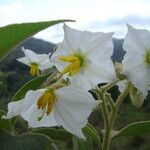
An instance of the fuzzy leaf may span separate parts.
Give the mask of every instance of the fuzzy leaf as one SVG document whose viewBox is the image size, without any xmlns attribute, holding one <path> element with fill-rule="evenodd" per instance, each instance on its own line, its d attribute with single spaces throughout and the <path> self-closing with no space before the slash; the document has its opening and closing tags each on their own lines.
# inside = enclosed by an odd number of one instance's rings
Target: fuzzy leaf
<svg viewBox="0 0 150 150">
<path fill-rule="evenodd" d="M 139 136 L 146 135 L 150 135 L 150 121 L 140 121 L 142 122 L 137 122 L 130 124 L 127 126 L 121 129 L 119 133 L 118 131 L 118 134 L 115 134 L 117 135 L 112 137 L 114 138 L 122 136 Z"/>
<path fill-rule="evenodd" d="M 55 20 L 53 21 L 39 22 L 31 23 L 13 24 L 5 26 L 0 28 L 0 59 L 1 61 L 2 57 L 6 55 L 11 49 L 15 48 L 15 47 L 26 39 L 43 30 L 47 28 L 56 24 L 65 22 L 70 21 L 74 21 L 72 20 Z"/>
</svg>

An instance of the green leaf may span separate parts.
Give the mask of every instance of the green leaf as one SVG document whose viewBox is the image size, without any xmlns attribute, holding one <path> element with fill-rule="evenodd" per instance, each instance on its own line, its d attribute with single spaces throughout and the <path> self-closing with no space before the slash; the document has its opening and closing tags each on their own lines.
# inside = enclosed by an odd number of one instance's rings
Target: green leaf
<svg viewBox="0 0 150 150">
<path fill-rule="evenodd" d="M 112 138 L 114 138 L 122 136 L 139 136 L 146 135 L 150 135 L 150 121 L 140 121 L 142 122 L 137 122 L 130 124 L 127 126 L 121 129 L 119 133 L 117 134 L 115 134 L 117 135 Z"/>
<path fill-rule="evenodd" d="M 47 28 L 56 24 L 65 22 L 69 21 L 69 22 L 74 20 L 56 20 L 52 21 L 40 22 L 31 23 L 13 24 L 5 26 L 0 28 L 0 60 L 4 56 L 12 49 L 22 42 L 26 39 L 43 30 Z"/>
<path fill-rule="evenodd" d="M 100 148 L 101 146 L 101 141 L 100 143 L 101 140 L 99 134 L 95 128 L 90 124 L 88 123 L 83 129 L 83 131 L 86 136 L 90 136 L 98 145 Z"/>
<path fill-rule="evenodd" d="M 6 132 L 0 129 L 0 150 L 11 150 L 9 149 L 14 150 L 44 150 L 49 147 L 50 147 L 50 146 L 52 142 L 50 138 L 44 135 L 40 134 L 30 134 L 32 133 L 25 134 L 21 136 L 13 136 Z"/>
<path fill-rule="evenodd" d="M 27 91 L 31 90 L 35 90 L 39 88 L 46 79 L 51 75 L 56 74 L 57 71 L 55 67 L 52 67 L 51 69 L 51 73 L 49 73 L 45 75 L 41 76 L 31 80 L 21 87 L 16 93 L 13 98 L 13 101 L 17 101 L 23 98 L 24 98 L 25 95 Z"/>
<path fill-rule="evenodd" d="M 53 140 L 67 141 L 71 140 L 71 139 L 73 135 L 65 130 L 64 129 L 60 129 L 48 128 L 42 128 L 41 129 L 37 129 L 37 130 L 33 132 L 35 133 L 40 133 L 46 135 L 52 139 Z"/>
<path fill-rule="evenodd" d="M 5 112 L 1 110 L 0 111 L 0 128 L 5 129 L 3 130 L 10 131 L 11 129 L 11 125 L 10 120 L 6 119 L 2 119 L 1 117 L 6 114 L 5 113 Z"/>
</svg>

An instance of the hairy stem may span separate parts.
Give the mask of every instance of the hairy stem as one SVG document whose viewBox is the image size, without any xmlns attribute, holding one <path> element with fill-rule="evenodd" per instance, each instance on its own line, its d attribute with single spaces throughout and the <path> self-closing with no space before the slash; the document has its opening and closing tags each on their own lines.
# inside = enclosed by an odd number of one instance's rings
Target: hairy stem
<svg viewBox="0 0 150 150">
<path fill-rule="evenodd" d="M 108 94 L 104 92 L 102 88 L 103 93 L 101 94 L 102 96 L 101 98 L 103 102 L 101 105 L 101 108 L 104 121 L 104 128 L 105 126 L 104 135 L 102 147 L 102 150 L 109 150 L 111 138 L 110 136 L 112 128 L 116 118 L 118 110 L 120 107 L 120 106 L 125 98 L 129 92 L 130 84 L 128 81 L 124 90 L 121 94 L 117 99 L 115 103 L 110 98 Z M 109 100 L 111 107 L 111 111 L 109 115 L 108 108 L 107 103 L 105 103 Z M 109 86 L 105 85 L 107 86 L 104 86 L 108 88 L 111 85 L 112 88 L 112 84 L 108 84 Z M 114 84 L 119 81 L 116 81 L 112 83 L 114 83 Z"/>
<path fill-rule="evenodd" d="M 103 140 L 103 144 L 102 148 L 103 150 L 107 148 L 109 141 L 109 114 L 106 100 L 105 93 L 103 93 L 102 96 L 102 101 L 103 101 L 101 105 L 101 109 L 103 117 L 104 123 L 105 132 Z"/>
<path fill-rule="evenodd" d="M 130 82 L 128 82 L 127 81 L 126 86 L 122 93 L 121 94 L 118 98 L 116 102 L 115 103 L 115 107 L 119 109 L 119 108 L 122 103 L 122 102 L 126 97 L 129 92 L 130 84 Z"/>
<path fill-rule="evenodd" d="M 117 83 L 121 80 L 117 79 L 115 80 L 114 81 L 107 84 L 101 87 L 103 91 L 109 90 L 111 88 Z"/>
<path fill-rule="evenodd" d="M 112 99 L 110 94 L 106 93 L 105 97 L 106 97 L 108 103 L 111 109 L 111 110 L 115 109 L 115 105 L 113 99 Z"/>
</svg>

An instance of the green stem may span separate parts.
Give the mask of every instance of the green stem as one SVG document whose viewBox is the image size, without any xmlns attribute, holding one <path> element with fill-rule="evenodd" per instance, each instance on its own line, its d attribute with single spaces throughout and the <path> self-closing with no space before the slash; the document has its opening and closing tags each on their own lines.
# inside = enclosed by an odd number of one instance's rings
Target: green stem
<svg viewBox="0 0 150 150">
<path fill-rule="evenodd" d="M 105 111 L 106 110 L 108 110 L 107 105 L 105 105 L 106 101 L 106 97 L 103 97 L 103 102 L 104 102 L 102 106 L 101 105 L 102 109 L 102 113 L 104 113 L 103 116 L 105 124 L 104 136 L 103 141 L 102 150 L 108 150 L 110 146 L 111 137 L 110 136 L 113 125 L 117 115 L 118 110 L 123 101 L 129 92 L 130 83 L 128 81 L 127 84 L 124 90 L 118 98 L 115 104 L 114 105 L 112 104 L 110 105 L 114 106 L 114 109 L 111 109 L 111 112 L 109 116 L 107 114 Z M 103 96 L 105 94 L 104 92 Z M 109 102 L 112 103 L 112 102 L 113 101 Z M 107 126 L 106 124 L 107 122 Z"/>
<path fill-rule="evenodd" d="M 103 150 L 107 149 L 109 141 L 109 114 L 107 105 L 105 95 L 105 93 L 103 93 L 102 97 L 102 101 L 103 101 L 101 105 L 101 109 L 103 117 L 104 122 L 105 134 L 104 135 L 102 148 Z"/>
<path fill-rule="evenodd" d="M 108 103 L 111 109 L 111 110 L 115 109 L 115 107 L 113 99 L 112 99 L 110 94 L 106 93 L 106 95 L 105 95 Z"/>
<path fill-rule="evenodd" d="M 105 93 L 103 93 L 102 98 L 102 102 L 103 100 L 102 104 L 102 108 L 105 118 L 105 126 L 106 128 L 109 124 L 109 113 L 107 105 L 107 102 L 105 97 Z"/>
<path fill-rule="evenodd" d="M 102 90 L 104 91 L 108 90 L 114 86 L 114 85 L 120 81 L 121 80 L 118 79 L 114 80 L 114 81 L 107 84 L 101 87 Z"/>
<path fill-rule="evenodd" d="M 118 108 L 119 108 L 122 103 L 122 102 L 126 97 L 129 92 L 130 84 L 130 82 L 128 82 L 127 81 L 126 86 L 124 90 L 118 98 L 116 102 L 115 103 L 115 107 Z"/>
</svg>

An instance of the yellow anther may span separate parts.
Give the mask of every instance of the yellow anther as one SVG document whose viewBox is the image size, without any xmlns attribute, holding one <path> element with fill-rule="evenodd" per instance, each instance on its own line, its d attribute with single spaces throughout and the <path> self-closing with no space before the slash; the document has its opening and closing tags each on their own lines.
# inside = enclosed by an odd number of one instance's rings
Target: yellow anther
<svg viewBox="0 0 150 150">
<path fill-rule="evenodd" d="M 69 75 L 72 76 L 74 76 L 77 72 L 78 74 L 78 72 L 80 68 L 79 67 L 71 71 Z"/>
<path fill-rule="evenodd" d="M 146 63 L 150 64 L 150 52 L 149 50 L 146 54 Z"/>
<path fill-rule="evenodd" d="M 62 74 L 70 73 L 70 77 L 72 73 L 73 74 L 75 74 L 71 72 L 75 72 L 75 70 L 78 71 L 79 71 L 80 67 L 80 61 L 75 61 L 77 62 L 72 63 L 65 68 L 64 69 L 62 72 Z M 77 73 L 78 72 L 76 72 L 76 73 Z"/>
<path fill-rule="evenodd" d="M 77 56 L 76 56 L 70 55 L 72 56 L 61 56 L 59 59 L 62 61 L 71 63 L 71 64 L 64 68 L 62 72 L 62 74 L 70 73 L 68 74 L 71 76 L 72 76 L 76 74 L 80 69 L 82 64 L 82 60 L 81 57 Z"/>
<path fill-rule="evenodd" d="M 32 63 L 30 67 L 30 73 L 32 76 L 39 75 L 39 68 L 38 64 L 34 63 Z"/>
<path fill-rule="evenodd" d="M 46 90 L 45 92 L 40 98 L 37 103 L 38 109 L 42 109 L 46 108 L 47 110 L 46 109 L 47 116 L 52 110 L 53 106 L 56 99 L 55 95 L 53 91 L 54 90 Z"/>
<path fill-rule="evenodd" d="M 59 59 L 63 61 L 72 63 L 80 59 L 76 56 L 72 56 L 74 55 L 70 56 L 60 56 L 60 58 Z"/>
</svg>

